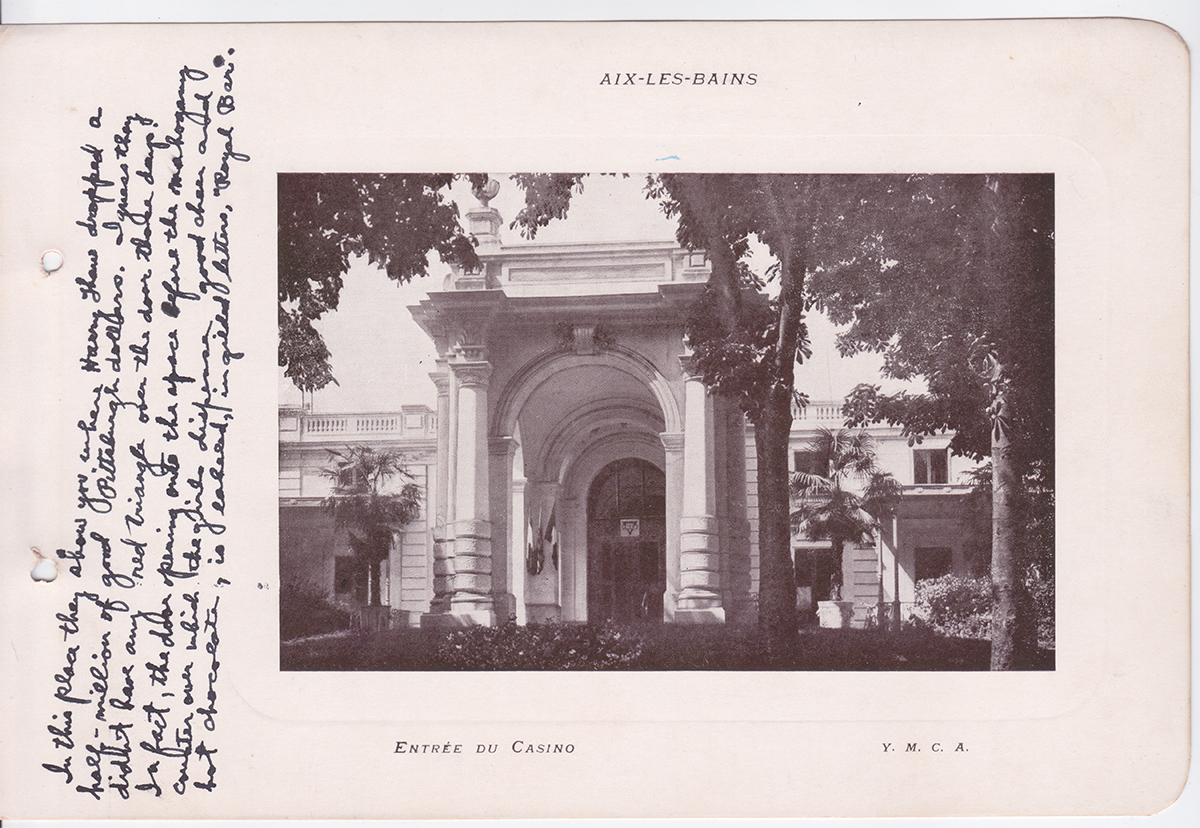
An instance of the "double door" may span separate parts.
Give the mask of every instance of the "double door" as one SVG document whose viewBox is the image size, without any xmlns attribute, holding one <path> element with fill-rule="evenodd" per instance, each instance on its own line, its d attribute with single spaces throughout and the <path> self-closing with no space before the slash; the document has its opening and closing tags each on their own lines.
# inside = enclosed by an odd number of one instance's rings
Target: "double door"
<svg viewBox="0 0 1200 828">
<path fill-rule="evenodd" d="M 629 458 L 611 463 L 598 474 L 589 491 L 588 516 L 588 620 L 594 622 L 610 620 L 620 623 L 643 621 L 662 622 L 665 585 L 665 480 L 661 469 L 641 459 Z"/>
<path fill-rule="evenodd" d="M 625 539 L 619 538 L 596 538 L 589 546 L 588 599 L 589 621 L 612 620 L 619 623 L 662 620 L 665 580 L 664 551 L 661 539 Z"/>
</svg>

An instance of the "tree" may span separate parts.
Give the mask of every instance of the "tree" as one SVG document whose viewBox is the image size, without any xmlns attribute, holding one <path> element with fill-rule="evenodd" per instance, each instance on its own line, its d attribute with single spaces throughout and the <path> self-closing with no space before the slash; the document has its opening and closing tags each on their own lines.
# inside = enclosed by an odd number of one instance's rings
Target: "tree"
<svg viewBox="0 0 1200 828">
<path fill-rule="evenodd" d="M 470 269 L 479 265 L 471 239 L 460 229 L 456 204 L 443 199 L 446 190 L 458 176 L 451 174 L 282 174 L 278 176 L 278 310 L 280 335 L 278 361 L 294 384 L 303 391 L 317 390 L 335 381 L 330 360 L 331 356 L 314 322 L 337 308 L 343 279 L 352 259 L 364 255 L 371 264 L 380 266 L 391 280 L 401 283 L 427 273 L 429 253 L 436 251 L 444 262 L 454 262 Z M 485 176 L 469 175 L 471 182 L 479 184 Z"/>
<path fill-rule="evenodd" d="M 1053 535 L 1054 437 L 1054 183 L 1052 175 L 913 176 L 909 213 L 915 225 L 882 224 L 866 242 L 818 268 L 811 285 L 815 302 L 837 323 L 850 326 L 838 339 L 841 352 L 875 351 L 884 355 L 884 373 L 900 379 L 924 378 L 928 392 L 882 395 L 878 386 L 859 386 L 847 401 L 845 412 L 853 425 L 880 421 L 902 426 L 911 442 L 944 430 L 954 434 L 950 448 L 957 454 L 990 459 L 992 471 L 992 577 L 995 601 L 992 632 L 992 669 L 1013 669 L 1031 657 L 1033 613 L 1023 582 L 1037 545 Z"/>
<path fill-rule="evenodd" d="M 791 492 L 798 502 L 792 516 L 793 526 L 806 534 L 809 540 L 831 540 L 832 573 L 831 598 L 841 599 L 843 553 L 846 542 L 862 543 L 872 540 L 879 524 L 876 516 L 899 494 L 901 486 L 893 477 L 880 469 L 872 437 L 864 430 L 831 430 L 822 427 L 800 453 L 800 466 L 791 479 Z"/>
<path fill-rule="evenodd" d="M 388 450 L 378 451 L 368 446 L 353 446 L 340 451 L 330 450 L 331 465 L 322 469 L 322 474 L 333 482 L 333 490 L 324 502 L 334 518 L 336 528 L 348 530 L 351 548 L 367 572 L 367 605 L 381 606 L 380 570 L 382 561 L 388 557 L 394 535 L 419 515 L 421 488 L 413 482 L 404 483 L 397 492 L 384 491 L 393 478 L 411 480 L 412 476 L 403 466 L 401 454 Z"/>
</svg>

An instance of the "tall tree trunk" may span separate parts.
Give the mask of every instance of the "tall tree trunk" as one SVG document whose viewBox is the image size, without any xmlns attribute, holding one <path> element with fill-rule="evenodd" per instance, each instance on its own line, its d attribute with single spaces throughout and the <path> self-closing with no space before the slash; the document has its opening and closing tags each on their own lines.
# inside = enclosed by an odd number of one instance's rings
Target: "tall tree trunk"
<svg viewBox="0 0 1200 828">
<path fill-rule="evenodd" d="M 804 290 L 807 239 L 797 221 L 800 202 L 791 183 L 782 182 L 779 176 L 763 175 L 755 192 L 742 195 L 753 200 L 762 220 L 770 225 L 771 248 L 780 265 L 779 318 L 774 352 L 768 366 L 768 384 L 751 404 L 743 400 L 743 407 L 756 426 L 759 508 L 759 618 L 765 631 L 769 660 L 782 660 L 792 651 L 797 635 L 794 571 L 791 556 L 790 495 L 788 483 L 788 462 L 795 361 L 803 332 Z M 688 207 L 690 216 L 705 237 L 712 270 L 708 285 L 716 292 L 718 317 L 726 336 L 736 333 L 744 323 L 742 298 L 747 288 L 742 283 L 732 242 L 748 233 L 745 227 L 728 225 L 731 214 L 721 176 L 681 175 L 665 177 L 677 198 Z"/>
<path fill-rule="evenodd" d="M 1018 511 L 1016 505 L 1019 482 L 1012 454 L 1013 450 L 1008 430 L 1003 424 L 1008 421 L 1008 409 L 1002 393 L 995 417 L 1000 421 L 992 428 L 992 552 L 991 573 L 994 597 L 991 630 L 991 670 L 1010 670 L 1019 665 L 1029 655 L 1022 652 L 1021 628 L 1029 609 L 1025 593 L 1018 535 Z"/>
<path fill-rule="evenodd" d="M 1006 355 L 993 353 L 989 358 L 988 380 L 991 396 L 992 527 L 992 554 L 993 614 L 991 628 L 991 670 L 1010 670 L 1027 664 L 1036 646 L 1036 636 L 1031 645 L 1029 633 L 1033 628 L 1032 605 L 1024 585 L 1023 536 L 1023 513 L 1018 504 L 1022 496 L 1021 467 L 1013 441 L 1014 413 L 1010 406 L 1008 385 L 1010 368 Z M 991 218 L 981 240 L 984 265 L 998 270 L 1007 264 L 1003 250 L 1012 232 L 1021 198 L 1020 188 L 1002 177 L 989 177 L 982 193 L 985 206 Z"/>
<path fill-rule="evenodd" d="M 760 608 L 765 611 L 768 654 L 770 658 L 783 657 L 797 642 L 796 590 L 791 545 L 791 500 L 788 476 L 789 446 L 794 388 L 794 372 L 803 331 L 804 290 L 807 262 L 807 241 L 797 220 L 796 202 L 777 190 L 781 183 L 775 175 L 761 178 L 762 207 L 776 241 L 780 286 L 777 336 L 771 368 L 772 381 L 756 427 L 760 529 Z"/>
<path fill-rule="evenodd" d="M 777 388 L 763 407 L 756 423 L 755 440 L 758 470 L 760 582 L 759 591 L 760 619 L 766 635 L 768 659 L 782 659 L 791 651 L 797 636 L 796 592 L 791 550 L 790 499 L 788 483 L 787 451 L 791 424 L 791 391 Z"/>
</svg>

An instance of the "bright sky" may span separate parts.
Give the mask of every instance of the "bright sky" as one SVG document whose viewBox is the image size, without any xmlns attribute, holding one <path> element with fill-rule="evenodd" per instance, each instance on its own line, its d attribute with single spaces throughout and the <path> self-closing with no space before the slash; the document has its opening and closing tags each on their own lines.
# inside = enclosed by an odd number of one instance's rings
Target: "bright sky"
<svg viewBox="0 0 1200 828">
<path fill-rule="evenodd" d="M 363 260 L 354 263 L 346 276 L 338 312 L 326 316 L 318 325 L 333 356 L 333 371 L 340 384 L 314 393 L 314 412 L 337 413 L 394 411 L 404 404 L 435 405 L 435 389 L 427 374 L 434 370 L 435 354 L 430 340 L 412 319 L 407 307 L 421 301 L 429 290 L 440 290 L 450 267 L 433 257 L 429 277 L 399 286 Z M 656 203 L 646 200 L 642 192 L 645 176 L 634 173 L 627 179 L 591 175 L 584 180 L 584 191 L 575 195 L 567 218 L 540 230 L 536 239 L 537 244 L 600 241 L 673 240 L 675 224 L 663 216 Z M 841 360 L 834 347 L 835 328 L 821 316 L 809 317 L 813 357 L 797 369 L 796 386 L 814 402 L 842 399 L 858 382 L 879 382 L 880 359 L 872 354 Z M 523 203 L 523 193 L 505 176 L 495 175 L 501 182 L 501 191 L 491 203 L 502 215 L 501 239 L 510 246 L 529 243 L 508 226 Z M 468 187 L 460 181 L 451 193 L 463 212 L 475 203 Z M 299 394 L 281 373 L 281 402 L 299 402 Z M 884 383 L 886 389 L 896 387 L 896 383 Z"/>
</svg>

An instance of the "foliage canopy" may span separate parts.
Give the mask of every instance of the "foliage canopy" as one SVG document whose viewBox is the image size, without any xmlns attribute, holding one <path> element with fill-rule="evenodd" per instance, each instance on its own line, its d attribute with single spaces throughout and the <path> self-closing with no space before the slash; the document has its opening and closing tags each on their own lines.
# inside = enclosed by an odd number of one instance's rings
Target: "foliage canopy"
<svg viewBox="0 0 1200 828">
<path fill-rule="evenodd" d="M 326 313 L 337 309 L 344 276 L 354 258 L 362 256 L 385 271 L 388 277 L 400 284 L 427 273 L 428 255 L 435 250 L 442 260 L 471 268 L 479 265 L 472 241 L 459 226 L 457 205 L 445 199 L 445 192 L 457 176 L 448 174 L 283 174 L 278 176 L 278 262 L 279 364 L 298 389 L 310 392 L 335 382 L 328 348 L 314 323 Z"/>
</svg>

